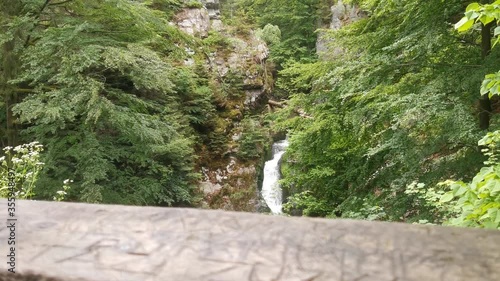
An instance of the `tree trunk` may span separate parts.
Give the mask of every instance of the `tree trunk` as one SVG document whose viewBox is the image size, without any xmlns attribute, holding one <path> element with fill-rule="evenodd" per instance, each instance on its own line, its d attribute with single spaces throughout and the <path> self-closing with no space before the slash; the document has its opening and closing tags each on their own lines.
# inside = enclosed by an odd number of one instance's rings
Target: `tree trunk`
<svg viewBox="0 0 500 281">
<path fill-rule="evenodd" d="M 18 58 L 13 54 L 15 45 L 14 40 L 4 43 L 3 50 L 3 69 L 2 78 L 0 82 L 0 89 L 5 103 L 6 125 L 5 132 L 6 130 L 6 140 L 8 146 L 13 146 L 17 145 L 17 129 L 15 123 L 15 119 L 14 115 L 12 111 L 13 106 L 17 103 L 17 94 L 13 91 L 13 87 L 7 83 L 9 80 L 15 77 L 17 70 Z M 5 140 L 2 140 L 3 143 Z"/>
<path fill-rule="evenodd" d="M 491 102 L 488 95 L 482 95 L 479 101 L 479 106 L 480 110 L 479 115 L 479 127 L 483 130 L 488 130 L 490 123 L 490 119 L 492 111 Z M 482 25 L 482 29 L 481 30 L 482 34 L 481 39 L 482 54 L 482 58 L 485 59 L 491 51 L 491 31 L 492 23 L 486 25 Z"/>
</svg>

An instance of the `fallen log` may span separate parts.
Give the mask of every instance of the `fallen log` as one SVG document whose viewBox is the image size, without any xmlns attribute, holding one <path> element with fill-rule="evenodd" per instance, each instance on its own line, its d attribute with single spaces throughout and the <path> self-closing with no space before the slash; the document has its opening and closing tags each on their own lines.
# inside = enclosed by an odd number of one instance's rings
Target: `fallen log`
<svg viewBox="0 0 500 281">
<path fill-rule="evenodd" d="M 276 106 L 282 108 L 286 107 L 285 106 L 283 102 L 279 102 L 272 100 L 268 100 L 268 104 L 272 106 Z"/>
<path fill-rule="evenodd" d="M 450 280 L 459 281 L 500 280 L 500 231 L 363 221 L 281 217 L 257 214 L 189 209 L 100 205 L 54 202 L 16 201 L 16 220 L 13 228 L 2 228 L 0 252 L 4 259 L 0 264 L 0 280 L 53 280 L 61 280 L 116 281 L 213 280 L 277 280 L 352 281 L 356 280 L 387 281 L 392 280 L 427 281 Z M 15 238 L 15 274 L 9 273 L 8 255 L 11 250 L 7 244 L 9 236 Z M 7 200 L 0 200 L 0 205 L 7 208 Z M 25 276 L 29 271 L 40 276 Z M 7 220 L 6 209 L 1 218 Z"/>
</svg>

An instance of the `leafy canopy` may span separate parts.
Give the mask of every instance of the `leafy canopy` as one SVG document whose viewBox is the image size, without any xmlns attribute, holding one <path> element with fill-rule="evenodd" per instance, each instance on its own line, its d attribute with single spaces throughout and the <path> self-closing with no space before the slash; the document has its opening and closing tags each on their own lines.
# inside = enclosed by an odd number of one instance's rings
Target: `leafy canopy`
<svg viewBox="0 0 500 281">
<path fill-rule="evenodd" d="M 475 144 L 482 134 L 477 126 L 475 105 L 482 76 L 495 68 L 490 59 L 482 61 L 480 46 L 468 43 L 463 37 L 449 27 L 463 8 L 461 1 L 397 1 L 356 1 L 369 16 L 329 34 L 332 49 L 341 49 L 342 53 L 327 61 L 308 63 L 288 63 L 280 73 L 278 84 L 290 98 L 289 107 L 276 117 L 280 129 L 289 130 L 291 143 L 287 153 L 290 162 L 283 181 L 284 186 L 292 195 L 308 193 L 307 202 L 321 202 L 322 210 L 326 202 L 331 216 L 358 217 L 364 216 L 378 219 L 415 221 L 435 217 L 433 207 L 423 205 L 405 192 L 407 186 L 416 181 L 432 186 L 447 178 L 456 177 L 467 180 L 473 177 L 474 173 L 471 167 L 480 167 L 484 158 Z M 300 109 L 311 118 L 299 116 L 288 118 Z M 499 56 L 494 50 L 489 59 Z M 494 122 L 491 128 L 499 126 Z"/>
</svg>

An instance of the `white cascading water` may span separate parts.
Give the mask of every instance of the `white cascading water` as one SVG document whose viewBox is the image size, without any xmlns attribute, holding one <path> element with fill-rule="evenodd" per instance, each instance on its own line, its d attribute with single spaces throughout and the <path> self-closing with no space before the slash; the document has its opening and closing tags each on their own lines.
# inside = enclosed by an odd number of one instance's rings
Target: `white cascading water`
<svg viewBox="0 0 500 281">
<path fill-rule="evenodd" d="M 280 187 L 278 182 L 280 178 L 280 168 L 279 164 L 281 158 L 285 152 L 288 142 L 287 140 L 283 140 L 277 142 L 272 145 L 272 150 L 273 158 L 270 160 L 265 162 L 264 171 L 264 175 L 262 189 L 262 195 L 265 201 L 273 214 L 282 214 L 282 191 Z"/>
</svg>

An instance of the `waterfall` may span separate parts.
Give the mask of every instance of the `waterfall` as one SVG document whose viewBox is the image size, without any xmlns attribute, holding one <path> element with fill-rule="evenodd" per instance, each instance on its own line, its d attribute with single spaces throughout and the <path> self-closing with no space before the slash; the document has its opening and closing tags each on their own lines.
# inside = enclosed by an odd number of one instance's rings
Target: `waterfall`
<svg viewBox="0 0 500 281">
<path fill-rule="evenodd" d="M 279 167 L 280 160 L 283 155 L 288 144 L 288 140 L 284 140 L 276 142 L 272 146 L 272 150 L 273 158 L 270 160 L 265 162 L 264 169 L 264 177 L 262 187 L 262 195 L 269 208 L 270 208 L 273 214 L 280 214 L 282 211 L 282 191 L 278 183 L 280 176 L 280 165 Z"/>
</svg>

